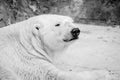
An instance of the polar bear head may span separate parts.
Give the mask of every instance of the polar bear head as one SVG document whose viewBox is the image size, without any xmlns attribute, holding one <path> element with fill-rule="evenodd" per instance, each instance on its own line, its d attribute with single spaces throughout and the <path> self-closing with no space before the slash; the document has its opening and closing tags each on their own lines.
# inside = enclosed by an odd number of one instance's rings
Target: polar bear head
<svg viewBox="0 0 120 80">
<path fill-rule="evenodd" d="M 43 48 L 41 49 L 47 52 L 47 53 L 51 53 L 49 52 L 53 53 L 57 51 L 61 51 L 65 49 L 66 47 L 67 49 L 67 46 L 73 42 L 78 39 L 78 34 L 79 36 L 80 32 L 79 28 L 76 27 L 73 22 L 73 19 L 67 16 L 55 15 L 45 14 L 47 15 L 42 15 L 34 17 L 29 19 L 28 22 L 32 24 L 30 26 L 32 26 L 32 38 L 35 40 L 32 42 L 35 42 L 31 45 L 36 45 L 40 44 L 40 48 L 38 49 Z M 31 27 L 27 27 L 29 28 Z"/>
</svg>

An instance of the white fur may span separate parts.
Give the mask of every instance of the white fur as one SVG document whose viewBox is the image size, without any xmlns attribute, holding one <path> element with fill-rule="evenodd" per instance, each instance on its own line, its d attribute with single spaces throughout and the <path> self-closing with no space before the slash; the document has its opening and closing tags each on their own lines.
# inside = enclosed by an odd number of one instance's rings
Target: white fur
<svg viewBox="0 0 120 80">
<path fill-rule="evenodd" d="M 110 77 L 109 72 L 102 70 L 104 71 L 89 71 L 77 73 L 73 72 L 66 72 L 58 69 L 53 65 L 52 61 L 55 53 L 58 52 L 65 50 L 72 42 L 64 42 L 63 39 L 67 39 L 71 38 L 71 36 L 70 31 L 75 27 L 73 23 L 73 21 L 70 17 L 57 15 L 52 15 L 48 14 L 50 15 L 42 15 L 30 18 L 30 19 L 11 25 L 0 29 L 0 80 L 99 80 L 111 80 L 109 79 Z M 59 23 L 61 25 L 57 27 L 54 26 Z"/>
</svg>

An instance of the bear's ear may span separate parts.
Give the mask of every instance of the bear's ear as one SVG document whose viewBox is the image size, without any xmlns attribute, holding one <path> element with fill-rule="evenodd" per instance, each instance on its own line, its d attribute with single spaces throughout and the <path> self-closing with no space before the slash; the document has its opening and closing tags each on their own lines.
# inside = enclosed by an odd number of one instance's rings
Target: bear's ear
<svg viewBox="0 0 120 80">
<path fill-rule="evenodd" d="M 41 23 L 35 23 L 33 26 L 32 33 L 36 35 L 38 35 L 39 32 L 42 27 L 43 29 L 43 24 Z"/>
<path fill-rule="evenodd" d="M 33 25 L 36 30 L 40 30 L 43 26 L 43 24 L 41 23 L 37 23 Z"/>
<path fill-rule="evenodd" d="M 37 31 L 38 30 L 41 29 L 37 26 L 35 27 Z"/>
</svg>

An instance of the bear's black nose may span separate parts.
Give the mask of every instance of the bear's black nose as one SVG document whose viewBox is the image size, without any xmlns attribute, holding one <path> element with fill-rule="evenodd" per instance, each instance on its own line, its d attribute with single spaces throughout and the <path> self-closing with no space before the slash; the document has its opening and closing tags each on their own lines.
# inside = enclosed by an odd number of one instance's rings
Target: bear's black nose
<svg viewBox="0 0 120 80">
<path fill-rule="evenodd" d="M 71 33 L 74 38 L 78 38 L 78 36 L 80 33 L 80 32 L 79 28 L 73 28 L 71 32 Z"/>
</svg>

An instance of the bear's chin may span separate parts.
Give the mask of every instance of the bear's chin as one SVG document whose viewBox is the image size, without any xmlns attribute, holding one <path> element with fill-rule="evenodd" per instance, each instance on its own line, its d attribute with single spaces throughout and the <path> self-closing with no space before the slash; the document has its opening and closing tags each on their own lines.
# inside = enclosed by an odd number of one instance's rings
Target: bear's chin
<svg viewBox="0 0 120 80">
<path fill-rule="evenodd" d="M 70 39 L 63 39 L 64 42 L 70 42 L 78 39 L 78 37 L 74 37 Z"/>
</svg>

